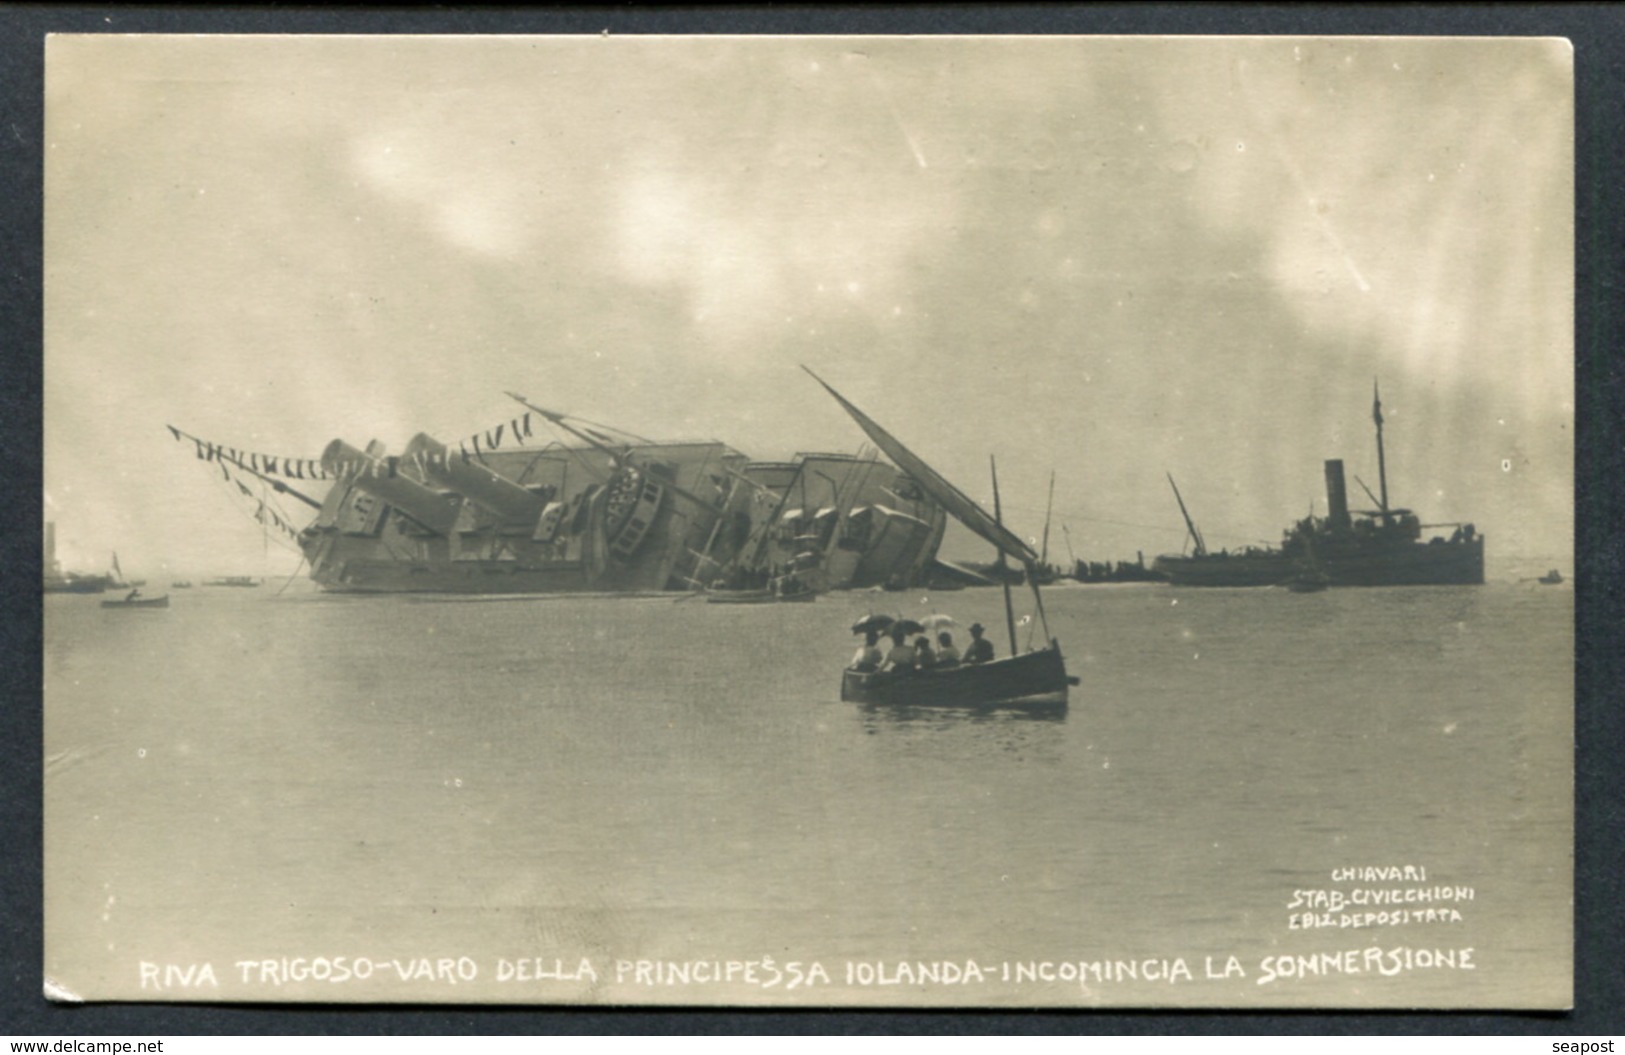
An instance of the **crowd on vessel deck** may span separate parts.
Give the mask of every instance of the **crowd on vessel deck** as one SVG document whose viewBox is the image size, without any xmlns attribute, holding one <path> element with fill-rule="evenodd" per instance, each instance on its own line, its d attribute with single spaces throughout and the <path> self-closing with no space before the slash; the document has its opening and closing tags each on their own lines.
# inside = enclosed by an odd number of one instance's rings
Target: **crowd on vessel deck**
<svg viewBox="0 0 1625 1055">
<path fill-rule="evenodd" d="M 962 657 L 947 630 L 938 633 L 935 649 L 926 634 L 917 634 L 911 642 L 908 633 L 901 624 L 893 625 L 889 632 L 893 646 L 883 654 L 879 646 L 881 632 L 879 628 L 865 629 L 865 643 L 857 649 L 849 668 L 861 672 L 907 672 L 935 669 L 944 669 L 988 662 L 995 658 L 993 644 L 983 636 L 984 628 L 977 622 L 968 627 L 972 640 Z"/>
</svg>

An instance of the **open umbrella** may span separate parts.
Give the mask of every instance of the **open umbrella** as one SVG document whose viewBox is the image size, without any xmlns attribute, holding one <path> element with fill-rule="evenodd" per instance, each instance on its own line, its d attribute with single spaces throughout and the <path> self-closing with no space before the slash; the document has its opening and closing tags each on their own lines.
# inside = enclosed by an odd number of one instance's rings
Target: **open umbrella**
<svg viewBox="0 0 1625 1055">
<path fill-rule="evenodd" d="M 920 621 L 924 628 L 938 630 L 957 626 L 956 620 L 951 616 L 939 613 L 925 616 Z"/>
<path fill-rule="evenodd" d="M 894 623 L 891 628 L 894 631 L 900 631 L 906 635 L 923 633 L 925 628 L 921 623 L 912 619 L 901 619 Z"/>
<path fill-rule="evenodd" d="M 851 631 L 855 634 L 865 633 L 872 629 L 879 633 L 885 633 L 895 621 L 893 616 L 881 614 L 872 614 L 864 617 L 853 624 Z"/>
</svg>

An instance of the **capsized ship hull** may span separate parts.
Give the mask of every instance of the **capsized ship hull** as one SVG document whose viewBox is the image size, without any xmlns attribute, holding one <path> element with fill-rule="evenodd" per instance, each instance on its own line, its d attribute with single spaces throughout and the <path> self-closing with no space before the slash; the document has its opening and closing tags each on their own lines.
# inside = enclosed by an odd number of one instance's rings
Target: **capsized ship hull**
<svg viewBox="0 0 1625 1055">
<path fill-rule="evenodd" d="M 564 446 L 470 453 L 419 435 L 396 457 L 375 442 L 363 451 L 336 439 L 324 453 L 320 466 L 334 481 L 315 519 L 298 537 L 313 580 L 330 592 L 510 594 L 590 592 L 639 593 L 713 586 L 723 573 L 752 580 L 790 572 L 815 591 L 919 580 L 934 556 L 946 523 L 943 513 L 894 468 L 874 460 L 840 455 L 802 455 L 787 463 L 751 463 L 743 454 L 718 442 L 645 444 L 621 448 Z"/>
<path fill-rule="evenodd" d="M 299 536 L 314 581 L 330 591 L 390 593 L 477 593 L 642 592 L 666 589 L 691 575 L 696 553 L 719 520 L 728 498 L 725 467 L 744 464 L 744 457 L 719 443 L 645 445 L 627 450 L 624 458 L 589 449 L 557 447 L 463 455 L 420 435 L 400 457 L 387 458 L 378 444 L 363 452 L 335 440 L 321 462 L 336 479 L 314 523 Z"/>
<path fill-rule="evenodd" d="M 904 472 L 876 459 L 840 454 L 804 453 L 787 462 L 753 462 L 743 468 L 737 500 L 730 504 L 727 525 L 706 553 L 706 585 L 740 589 L 791 572 L 814 592 L 921 584 L 926 580 L 946 528 L 947 516 Z"/>
</svg>

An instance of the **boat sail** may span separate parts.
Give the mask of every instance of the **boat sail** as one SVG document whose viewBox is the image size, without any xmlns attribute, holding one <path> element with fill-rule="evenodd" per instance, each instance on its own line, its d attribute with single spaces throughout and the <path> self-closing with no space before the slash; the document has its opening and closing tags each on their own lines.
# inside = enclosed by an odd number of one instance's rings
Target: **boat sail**
<svg viewBox="0 0 1625 1055">
<path fill-rule="evenodd" d="M 883 453 L 964 526 L 1025 567 L 1048 643 L 1045 647 L 980 664 L 920 671 L 870 673 L 848 669 L 843 674 L 842 699 L 850 702 L 928 706 L 999 706 L 1066 707 L 1069 686 L 1077 684 L 1077 678 L 1068 676 L 1058 641 L 1049 637 L 1035 571 L 1042 565 L 1039 554 L 898 440 L 806 366 L 802 368 L 830 393 Z M 1007 620 L 1010 616 L 1008 589 L 1006 593 Z"/>
</svg>

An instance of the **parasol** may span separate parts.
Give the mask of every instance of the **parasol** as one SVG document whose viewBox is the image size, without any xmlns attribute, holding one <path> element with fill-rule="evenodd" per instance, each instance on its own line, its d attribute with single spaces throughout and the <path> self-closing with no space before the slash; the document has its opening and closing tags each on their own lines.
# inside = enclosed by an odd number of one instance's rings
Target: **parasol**
<svg viewBox="0 0 1625 1055">
<path fill-rule="evenodd" d="M 880 633 L 885 633 L 895 621 L 893 616 L 881 614 L 872 614 L 864 617 L 853 624 L 851 631 L 855 634 L 865 633 L 870 630 L 874 630 Z"/>
</svg>

